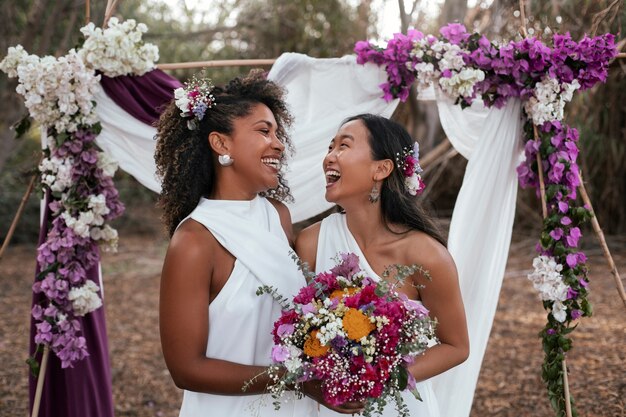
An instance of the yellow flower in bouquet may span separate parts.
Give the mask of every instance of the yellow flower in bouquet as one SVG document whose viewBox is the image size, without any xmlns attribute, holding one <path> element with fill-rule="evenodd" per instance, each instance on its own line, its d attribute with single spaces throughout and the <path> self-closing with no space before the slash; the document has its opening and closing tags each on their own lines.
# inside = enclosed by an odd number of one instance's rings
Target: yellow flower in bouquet
<svg viewBox="0 0 626 417">
<path fill-rule="evenodd" d="M 349 339 L 354 340 L 358 340 L 370 334 L 376 327 L 362 311 L 354 308 L 349 308 L 343 318 L 343 326 Z"/>
</svg>

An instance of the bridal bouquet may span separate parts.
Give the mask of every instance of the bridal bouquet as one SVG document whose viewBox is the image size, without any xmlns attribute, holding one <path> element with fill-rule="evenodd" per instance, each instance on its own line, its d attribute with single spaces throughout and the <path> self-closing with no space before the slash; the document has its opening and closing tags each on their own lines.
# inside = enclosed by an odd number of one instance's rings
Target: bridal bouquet
<svg viewBox="0 0 626 417">
<path fill-rule="evenodd" d="M 389 399 L 393 399 L 400 416 L 408 416 L 408 410 L 399 393 L 408 389 L 419 399 L 414 379 L 408 369 L 415 356 L 423 353 L 434 338 L 435 321 L 429 318 L 428 311 L 423 305 L 397 292 L 394 285 L 385 280 L 374 280 L 360 269 L 358 256 L 342 253 L 337 256 L 337 265 L 329 271 L 318 274 L 295 296 L 291 305 L 286 305 L 280 318 L 275 322 L 273 331 L 274 343 L 270 373 L 274 383 L 269 387 L 277 408 L 281 405 L 277 400 L 289 386 L 295 386 L 297 391 L 301 382 L 316 379 L 321 381 L 324 399 L 333 406 L 352 401 L 365 401 L 365 415 L 371 415 L 373 411 L 381 412 Z M 400 282 L 422 268 L 397 265 L 386 271 L 384 276 L 388 278 L 395 269 L 395 277 Z M 261 287 L 258 292 L 273 292 L 267 287 Z"/>
</svg>

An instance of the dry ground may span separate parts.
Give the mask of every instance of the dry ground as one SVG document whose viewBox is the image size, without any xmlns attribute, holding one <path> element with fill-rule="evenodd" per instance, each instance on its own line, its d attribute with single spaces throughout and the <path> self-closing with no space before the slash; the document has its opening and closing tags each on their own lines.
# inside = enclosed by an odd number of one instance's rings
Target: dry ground
<svg viewBox="0 0 626 417">
<path fill-rule="evenodd" d="M 161 355 L 157 321 L 159 275 L 166 244 L 165 239 L 154 235 L 126 235 L 122 232 L 119 253 L 105 255 L 103 262 L 106 298 L 106 310 L 116 415 L 120 417 L 176 416 L 182 394 L 171 382 Z M 471 417 L 494 416 L 552 416 L 540 375 L 542 352 L 537 333 L 543 326 L 545 314 L 526 276 L 533 256 L 534 236 L 526 236 L 515 233 L 493 328 L 477 388 Z M 593 237 L 587 236 L 586 241 L 591 270 L 591 300 L 594 306 L 594 317 L 584 320 L 573 334 L 574 348 L 569 356 L 571 390 L 577 401 L 580 416 L 626 416 L 626 380 L 624 376 L 626 356 L 626 311 L 619 298 L 605 261 Z M 34 245 L 21 245 L 10 248 L 0 263 L 0 417 L 27 416 L 27 371 L 24 362 L 27 350 L 32 277 L 34 269 Z M 613 237 L 608 239 L 620 270 L 626 274 L 626 239 Z"/>
</svg>

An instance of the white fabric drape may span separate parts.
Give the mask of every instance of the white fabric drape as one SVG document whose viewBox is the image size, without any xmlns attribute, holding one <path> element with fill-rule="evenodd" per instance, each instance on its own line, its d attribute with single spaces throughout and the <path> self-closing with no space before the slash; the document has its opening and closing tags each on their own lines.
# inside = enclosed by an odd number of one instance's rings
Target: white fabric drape
<svg viewBox="0 0 626 417">
<path fill-rule="evenodd" d="M 386 81 L 385 71 L 373 64 L 357 65 L 355 56 L 327 59 L 315 59 L 301 54 L 287 53 L 280 56 L 267 76 L 287 90 L 287 101 L 295 119 L 293 138 L 296 149 L 296 156 L 289 164 L 288 182 L 296 203 L 289 206 L 294 222 L 304 220 L 320 213 L 333 206 L 324 199 L 325 187 L 325 179 L 322 168 L 322 160 L 327 151 L 330 141 L 337 131 L 341 122 L 347 117 L 362 113 L 372 113 L 390 117 L 397 106 L 398 100 L 387 103 L 381 99 L 382 93 L 379 85 Z"/>
<path fill-rule="evenodd" d="M 517 190 L 516 166 L 520 158 L 521 102 L 512 98 L 503 109 L 486 109 L 479 102 L 464 110 L 432 92 L 419 97 L 437 99 L 442 125 L 454 147 L 469 161 L 463 183 L 455 207 L 449 233 L 449 249 L 456 261 L 467 316 L 471 347 L 470 358 L 462 365 L 434 379 L 435 392 L 438 398 L 442 417 L 468 417 L 475 387 L 496 308 L 509 248 Z M 324 181 L 321 164 L 329 142 L 344 118 L 360 113 L 368 112 L 390 117 L 398 102 L 385 103 L 379 85 L 387 80 L 383 69 L 372 64 L 357 65 L 354 56 L 332 59 L 315 59 L 299 54 L 288 53 L 281 56 L 272 68 L 268 77 L 287 89 L 287 101 L 295 118 L 292 136 L 296 150 L 287 177 L 296 201 L 290 207 L 294 223 L 318 214 L 330 207 L 324 198 Z M 103 130 L 97 140 L 98 145 L 120 163 L 120 167 L 138 179 L 143 185 L 156 192 L 160 190 L 153 158 L 155 129 L 133 119 L 102 92 L 95 96 Z"/>
<path fill-rule="evenodd" d="M 95 140 L 99 147 L 119 163 L 120 168 L 132 175 L 144 186 L 155 192 L 160 192 L 161 186 L 156 176 L 156 165 L 154 159 L 156 129 L 136 119 L 120 107 L 101 89 L 95 96 L 97 104 L 96 109 L 102 125 L 102 131 Z"/>
<path fill-rule="evenodd" d="M 442 126 L 455 148 L 468 159 L 464 180 L 455 205 L 449 232 L 448 247 L 457 265 L 462 295 L 465 305 L 470 342 L 470 356 L 466 362 L 433 379 L 434 389 L 439 402 L 442 417 L 465 417 L 469 415 L 475 388 L 496 309 L 507 260 L 514 217 L 517 191 L 517 178 L 515 170 L 521 155 L 520 139 L 521 131 L 521 102 L 511 98 L 503 109 L 486 109 L 479 102 L 464 110 L 439 98 L 438 107 Z"/>
</svg>

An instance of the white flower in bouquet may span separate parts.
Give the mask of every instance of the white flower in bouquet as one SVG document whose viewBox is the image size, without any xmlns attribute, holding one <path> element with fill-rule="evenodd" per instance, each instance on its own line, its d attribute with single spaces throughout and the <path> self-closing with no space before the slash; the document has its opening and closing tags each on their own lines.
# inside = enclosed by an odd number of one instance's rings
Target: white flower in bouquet
<svg viewBox="0 0 626 417">
<path fill-rule="evenodd" d="M 565 305 L 560 301 L 555 301 L 552 305 L 552 309 L 551 313 L 554 318 L 558 321 L 562 323 L 565 322 L 567 314 L 567 309 Z"/>
<path fill-rule="evenodd" d="M 131 19 L 121 22 L 113 16 L 105 29 L 95 27 L 92 22 L 80 29 L 86 39 L 82 48 L 79 52 L 89 66 L 100 71 L 107 76 L 112 77 L 124 75 L 141 75 L 154 69 L 155 63 L 159 58 L 158 49 L 155 45 L 143 42 L 142 37 L 148 29 L 144 23 L 136 24 L 135 20 Z"/>
<path fill-rule="evenodd" d="M 88 206 L 94 214 L 96 216 L 103 216 L 109 213 L 110 211 L 106 204 L 106 197 L 102 194 L 96 195 L 89 195 Z"/>
<path fill-rule="evenodd" d="M 90 236 L 93 240 L 97 241 L 102 249 L 107 252 L 113 252 L 117 250 L 118 242 L 118 234 L 117 230 L 106 224 L 103 228 L 95 227 L 91 228 L 90 232 Z"/>
<path fill-rule="evenodd" d="M 98 152 L 98 157 L 97 166 L 102 170 L 104 175 L 109 177 L 113 177 L 118 168 L 118 162 L 106 153 L 104 152 Z"/>
<path fill-rule="evenodd" d="M 69 291 L 68 298 L 71 301 L 74 312 L 77 316 L 83 316 L 97 309 L 102 306 L 102 302 L 99 296 L 98 292 L 100 288 L 93 281 L 87 280 L 83 287 L 73 288 Z"/>
<path fill-rule="evenodd" d="M 0 63 L 0 70 L 6 73 L 9 78 L 15 78 L 17 75 L 17 69 L 18 65 L 22 62 L 28 57 L 28 53 L 24 49 L 22 45 L 17 45 L 14 47 L 9 47 L 7 54 L 4 59 Z"/>
<path fill-rule="evenodd" d="M 16 49 L 4 59 L 9 59 L 7 66 L 10 74 L 15 74 L 19 81 L 16 92 L 24 97 L 26 106 L 32 118 L 47 127 L 54 127 L 57 132 L 74 132 L 80 124 L 91 125 L 98 121 L 92 100 L 99 87 L 99 77 L 91 70 L 86 68 L 76 51 L 72 50 L 65 56 L 58 58 L 48 56 L 41 58 L 34 55 L 29 55 L 22 49 Z"/>
<path fill-rule="evenodd" d="M 73 158 L 59 158 L 55 156 L 50 156 L 52 157 L 42 159 L 38 169 L 42 172 L 42 183 L 48 185 L 53 192 L 62 192 L 69 188 L 72 184 L 72 174 Z"/>
<path fill-rule="evenodd" d="M 447 69 L 454 71 L 459 71 L 465 67 L 465 63 L 463 59 L 462 52 L 465 52 L 457 45 L 447 43 L 443 43 L 443 50 L 444 52 L 439 63 L 439 67 L 440 71 Z"/>
<path fill-rule="evenodd" d="M 573 94 L 580 86 L 578 80 L 573 80 L 572 83 L 564 83 L 560 84 L 558 80 L 550 77 L 546 75 L 542 80 L 535 85 L 533 96 L 528 99 L 524 104 L 524 108 L 528 116 L 532 118 L 534 124 L 539 125 L 548 122 L 562 120 L 564 115 L 564 108 L 567 102 L 571 101 Z"/>
<path fill-rule="evenodd" d="M 432 63 L 421 62 L 415 65 L 414 69 L 416 73 L 417 80 L 420 85 L 420 88 L 426 88 L 436 80 L 440 77 L 440 73 L 435 67 Z"/>
<path fill-rule="evenodd" d="M 90 233 L 90 225 L 86 221 L 88 220 L 85 216 L 79 215 L 79 219 L 74 217 L 66 211 L 61 214 L 61 218 L 62 217 L 67 227 L 73 230 L 76 235 L 80 237 L 89 237 Z"/>
<path fill-rule="evenodd" d="M 565 322 L 567 309 L 563 302 L 567 300 L 569 287 L 563 281 L 563 277 L 561 273 L 563 266 L 555 261 L 554 257 L 538 256 L 533 261 L 534 271 L 528 275 L 528 279 L 532 281 L 534 287 L 539 293 L 541 300 L 546 301 L 552 301 L 552 314 L 555 319 L 560 322 Z"/>
<path fill-rule="evenodd" d="M 484 72 L 478 69 L 464 68 L 457 73 L 453 73 L 452 77 L 443 77 L 439 78 L 439 84 L 443 91 L 451 97 L 453 98 L 462 97 L 471 97 L 474 93 L 474 87 L 476 83 L 484 80 L 485 76 Z"/>
</svg>

